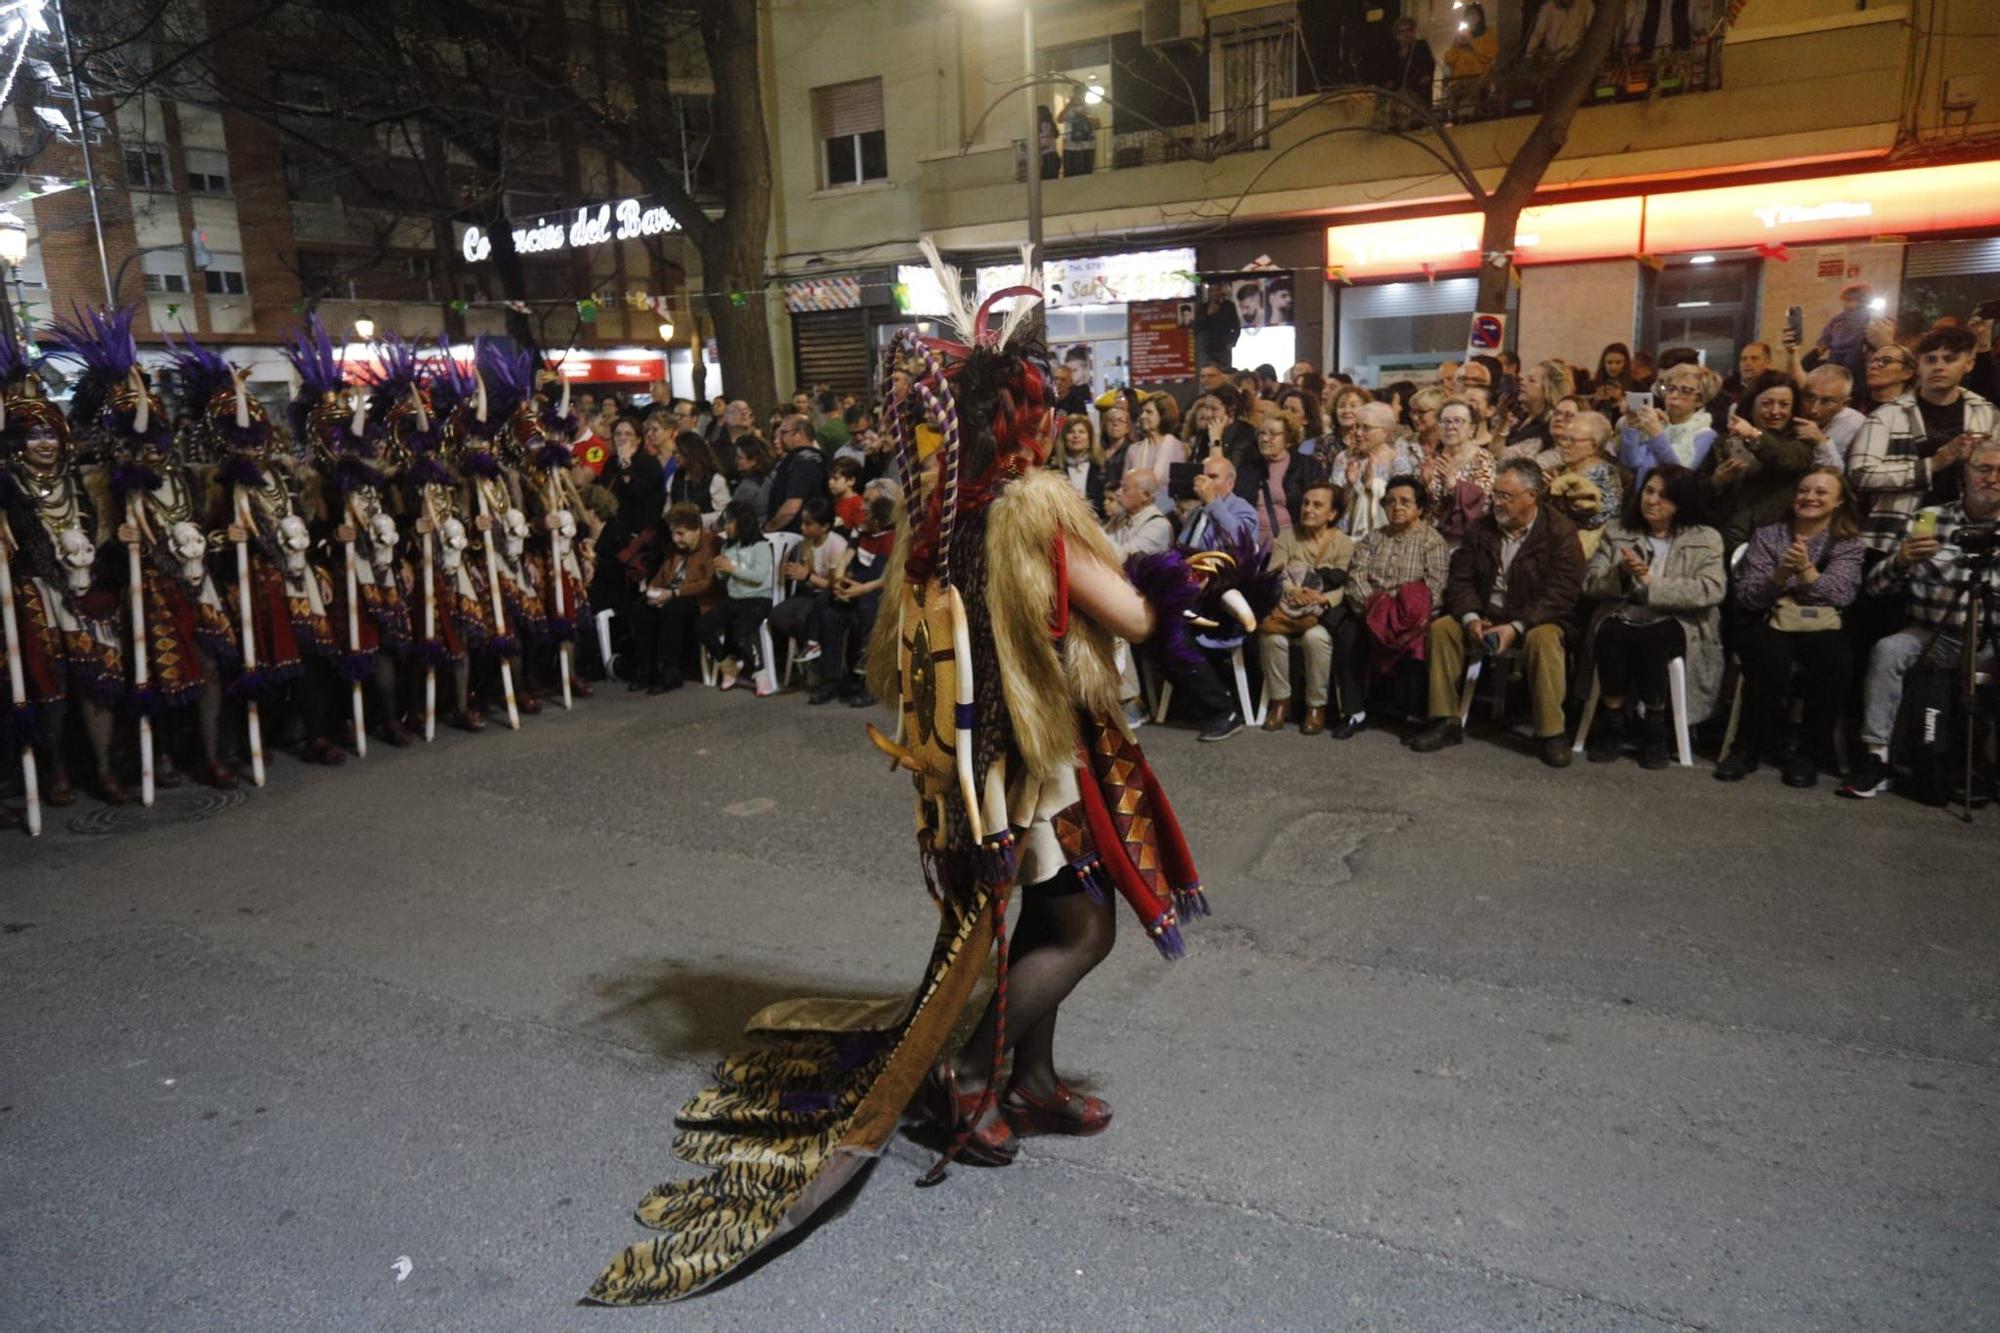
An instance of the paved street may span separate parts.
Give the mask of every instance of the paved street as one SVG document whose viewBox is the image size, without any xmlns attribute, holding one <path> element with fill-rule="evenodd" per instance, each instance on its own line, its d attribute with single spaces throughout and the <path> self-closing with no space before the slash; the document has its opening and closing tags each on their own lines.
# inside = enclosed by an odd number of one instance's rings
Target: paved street
<svg viewBox="0 0 2000 1333">
<path fill-rule="evenodd" d="M 907 790 L 865 746 L 857 712 L 694 690 L 660 701 L 606 693 L 577 711 L 322 772 L 279 759 L 270 788 L 229 801 L 182 789 L 149 815 L 78 805 L 39 843 L 0 841 L 0 1326 L 10 1329 L 1159 1328 L 1958 1330 L 2000 1326 L 2000 814 L 1969 830 L 1934 810 L 1785 790 L 1768 770 L 1733 788 L 1697 772 L 1545 768 L 1489 742 L 1412 758 L 1381 732 L 1347 743 L 1250 733 L 1219 747 L 1153 728 L 1142 737 L 1177 801 L 1218 910 L 1169 966 L 1121 919 L 1121 946 L 1064 1011 L 1063 1064 L 1119 1108 L 1105 1137 L 1033 1145 L 1010 1170 L 957 1169 L 942 1189 L 912 1188 L 929 1154 L 901 1140 L 844 1208 L 749 1278 L 680 1306 L 621 1313 L 576 1305 L 603 1262 L 644 1233 L 629 1213 L 652 1183 L 690 1171 L 670 1159 L 671 1115 L 759 1005 L 795 994 L 893 994 L 913 981 L 932 925 L 908 836 Z"/>
</svg>

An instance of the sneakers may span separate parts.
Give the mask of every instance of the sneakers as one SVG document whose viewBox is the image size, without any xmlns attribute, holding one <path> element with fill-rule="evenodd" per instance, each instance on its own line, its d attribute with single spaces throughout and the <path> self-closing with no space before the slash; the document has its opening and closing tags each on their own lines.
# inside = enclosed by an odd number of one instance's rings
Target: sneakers
<svg viewBox="0 0 2000 1333">
<path fill-rule="evenodd" d="M 1892 775 L 1886 762 L 1871 751 L 1865 754 L 1852 771 L 1848 779 L 1837 791 L 1840 796 L 1855 799 L 1869 799 L 1887 790 L 1891 784 Z"/>
<path fill-rule="evenodd" d="M 1433 721 L 1430 725 L 1407 741 L 1407 748 L 1418 753 L 1430 753 L 1461 744 L 1464 738 L 1463 727 L 1456 718 L 1446 718 Z"/>
<path fill-rule="evenodd" d="M 1136 701 L 1125 703 L 1124 710 L 1124 717 L 1128 727 L 1134 731 L 1146 725 L 1151 719 L 1143 703 Z"/>
<path fill-rule="evenodd" d="M 805 663 L 814 661 L 820 658 L 822 650 L 820 644 L 816 641 L 806 643 L 796 654 L 793 660 L 798 663 Z"/>
<path fill-rule="evenodd" d="M 1198 735 L 1198 740 L 1204 742 L 1219 742 L 1230 738 L 1239 733 L 1245 725 L 1240 713 L 1233 710 L 1211 720 Z"/>
</svg>

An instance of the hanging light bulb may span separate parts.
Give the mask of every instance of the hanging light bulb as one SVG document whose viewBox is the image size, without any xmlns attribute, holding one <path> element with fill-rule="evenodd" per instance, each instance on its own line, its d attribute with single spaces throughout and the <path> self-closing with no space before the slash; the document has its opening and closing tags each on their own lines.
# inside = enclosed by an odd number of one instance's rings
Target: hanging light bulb
<svg viewBox="0 0 2000 1333">
<path fill-rule="evenodd" d="M 367 341 L 374 336 L 376 328 L 374 321 L 366 317 L 361 317 L 353 321 L 353 331 L 358 340 Z"/>
<path fill-rule="evenodd" d="M 658 326 L 658 336 L 664 342 L 670 342 L 674 339 L 675 327 L 671 322 L 663 320 Z"/>
</svg>

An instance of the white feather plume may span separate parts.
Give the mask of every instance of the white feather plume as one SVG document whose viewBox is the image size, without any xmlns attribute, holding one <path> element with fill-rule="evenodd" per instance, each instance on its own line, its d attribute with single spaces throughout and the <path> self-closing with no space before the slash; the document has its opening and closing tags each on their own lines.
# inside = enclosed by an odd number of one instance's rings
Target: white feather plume
<svg viewBox="0 0 2000 1333">
<path fill-rule="evenodd" d="M 947 318 L 957 331 L 959 340 L 969 345 L 975 342 L 977 331 L 974 325 L 974 312 L 964 298 L 959 268 L 944 261 L 931 238 L 923 237 L 918 243 L 941 288 L 947 307 Z"/>
<path fill-rule="evenodd" d="M 1043 279 L 1041 271 L 1035 262 L 1034 248 L 1031 243 L 1023 243 L 1020 249 L 1022 260 L 1022 276 L 1020 285 L 1035 288 L 1037 294 L 1032 296 L 1017 296 L 1003 322 L 999 336 L 999 346 L 1005 349 L 1036 306 L 1042 302 Z"/>
</svg>

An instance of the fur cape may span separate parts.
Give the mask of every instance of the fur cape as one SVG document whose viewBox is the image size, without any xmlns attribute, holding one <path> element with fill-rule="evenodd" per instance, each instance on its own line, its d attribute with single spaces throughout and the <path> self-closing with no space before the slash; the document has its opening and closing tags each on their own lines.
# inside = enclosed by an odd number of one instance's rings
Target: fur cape
<svg viewBox="0 0 2000 1333">
<path fill-rule="evenodd" d="M 985 591 L 1016 752 L 1031 775 L 1043 781 L 1078 761 L 1077 711 L 1121 719 L 1114 635 L 1085 616 L 1072 614 L 1059 647 L 1053 632 L 1058 611 L 1056 544 L 1060 538 L 1067 562 L 1094 558 L 1113 570 L 1121 567 L 1116 552 L 1065 476 L 1036 468 L 1008 484 L 990 505 L 986 536 L 988 579 Z M 871 689 L 884 700 L 898 697 L 896 670 L 898 623 L 909 534 L 907 524 L 899 534 L 867 658 Z"/>
</svg>

